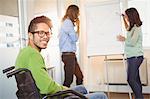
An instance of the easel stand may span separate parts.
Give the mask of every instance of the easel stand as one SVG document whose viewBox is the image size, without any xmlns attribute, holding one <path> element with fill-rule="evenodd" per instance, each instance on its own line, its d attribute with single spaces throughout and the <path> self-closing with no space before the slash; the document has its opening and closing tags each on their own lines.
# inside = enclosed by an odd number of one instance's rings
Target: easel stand
<svg viewBox="0 0 150 99">
<path fill-rule="evenodd" d="M 107 84 L 106 82 L 107 86 L 107 94 L 109 99 L 110 99 L 110 93 L 109 82 L 108 71 L 109 71 L 108 68 L 109 70 L 108 66 L 108 62 L 106 61 L 111 60 L 106 57 L 109 55 L 105 55 L 105 60 L 106 72 L 106 76 Z M 123 62 L 124 68 L 126 71 L 126 79 L 127 77 L 127 65 L 125 61 L 125 57 L 124 54 L 120 54 L 123 56 Z M 127 84 L 129 92 L 128 91 L 129 95 L 129 99 L 133 99 L 132 98 L 130 87 L 127 81 Z M 112 60 L 113 60 L 113 59 L 112 58 Z"/>
</svg>

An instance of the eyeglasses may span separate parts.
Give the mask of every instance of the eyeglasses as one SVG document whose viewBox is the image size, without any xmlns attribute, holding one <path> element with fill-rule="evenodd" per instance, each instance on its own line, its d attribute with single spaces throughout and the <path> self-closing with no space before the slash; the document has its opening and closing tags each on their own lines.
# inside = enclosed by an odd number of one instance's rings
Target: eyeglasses
<svg viewBox="0 0 150 99">
<path fill-rule="evenodd" d="M 41 38 L 45 36 L 45 34 L 48 38 L 49 37 L 53 34 L 52 33 L 51 31 L 46 32 L 44 31 L 33 31 L 35 32 L 30 32 L 34 34 L 37 33 L 38 33 L 39 37 L 41 37 Z"/>
</svg>

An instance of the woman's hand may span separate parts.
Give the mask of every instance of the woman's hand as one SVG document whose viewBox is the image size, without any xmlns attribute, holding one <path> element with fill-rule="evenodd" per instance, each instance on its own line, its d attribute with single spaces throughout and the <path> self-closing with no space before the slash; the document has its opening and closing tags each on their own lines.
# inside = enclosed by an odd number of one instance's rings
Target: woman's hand
<svg viewBox="0 0 150 99">
<path fill-rule="evenodd" d="M 125 41 L 125 37 L 121 35 L 117 35 L 117 40 L 123 42 Z"/>
</svg>

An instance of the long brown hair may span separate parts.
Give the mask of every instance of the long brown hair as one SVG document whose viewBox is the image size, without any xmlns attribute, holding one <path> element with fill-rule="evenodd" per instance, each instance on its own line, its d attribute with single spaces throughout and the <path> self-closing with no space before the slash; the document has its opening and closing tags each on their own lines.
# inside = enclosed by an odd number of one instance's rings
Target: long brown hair
<svg viewBox="0 0 150 99">
<path fill-rule="evenodd" d="M 128 8 L 125 12 L 128 17 L 129 24 L 129 28 L 128 31 L 130 31 L 133 27 L 135 24 L 138 28 L 139 27 L 142 25 L 142 20 L 141 22 L 140 17 L 138 12 L 135 8 L 131 7 L 133 8 Z"/>
<path fill-rule="evenodd" d="M 75 5 L 72 5 L 68 6 L 68 7 L 64 16 L 62 20 L 63 21 L 67 18 L 69 17 L 70 19 L 73 23 L 74 24 L 78 18 L 79 12 L 79 7 Z"/>
</svg>

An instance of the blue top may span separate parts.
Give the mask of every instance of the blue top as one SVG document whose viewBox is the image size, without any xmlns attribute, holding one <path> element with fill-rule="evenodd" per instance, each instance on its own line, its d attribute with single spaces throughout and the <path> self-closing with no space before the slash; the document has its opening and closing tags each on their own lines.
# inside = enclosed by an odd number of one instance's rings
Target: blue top
<svg viewBox="0 0 150 99">
<path fill-rule="evenodd" d="M 127 37 L 125 41 L 125 53 L 127 57 L 127 58 L 141 56 L 143 55 L 143 51 L 142 40 L 142 34 L 141 27 L 134 26 L 131 30 L 127 32 Z"/>
<path fill-rule="evenodd" d="M 67 20 L 66 18 L 62 24 L 62 25 L 60 29 L 59 42 L 59 47 L 61 52 L 76 52 L 76 43 L 78 39 L 77 33 L 75 31 L 74 26 L 72 22 L 68 17 Z"/>
</svg>

